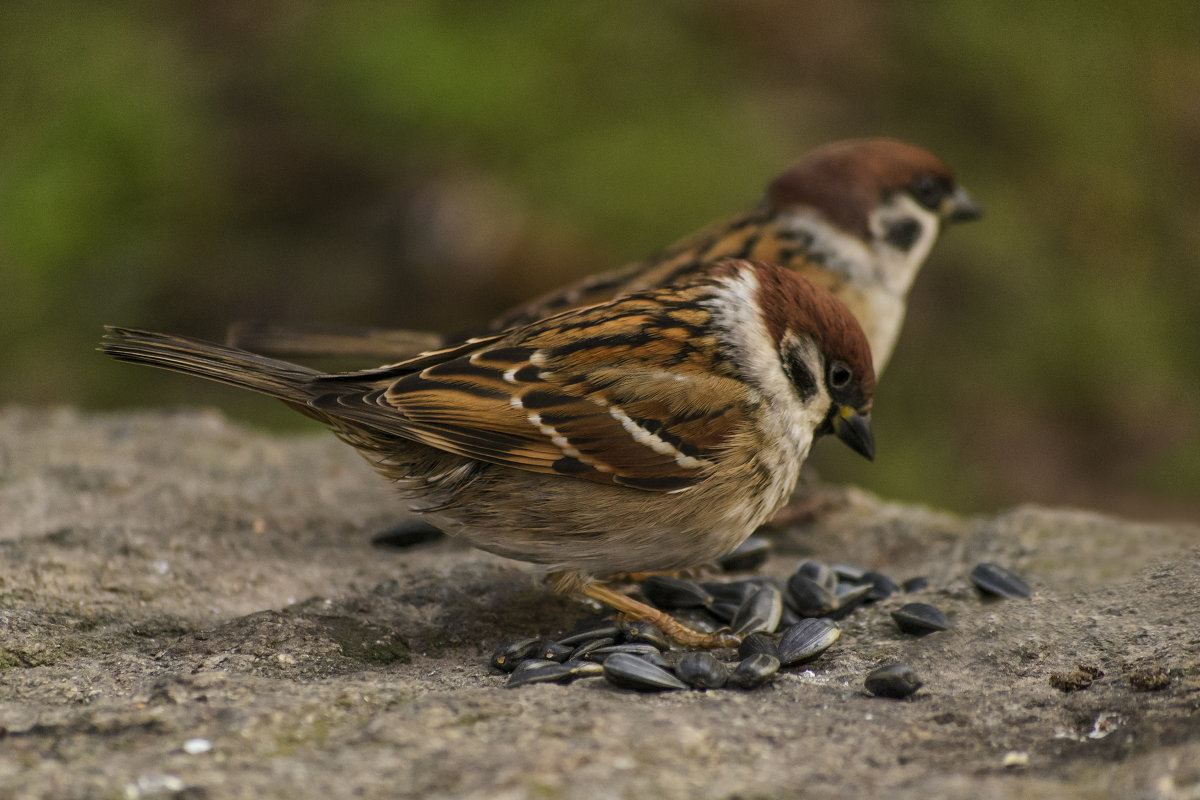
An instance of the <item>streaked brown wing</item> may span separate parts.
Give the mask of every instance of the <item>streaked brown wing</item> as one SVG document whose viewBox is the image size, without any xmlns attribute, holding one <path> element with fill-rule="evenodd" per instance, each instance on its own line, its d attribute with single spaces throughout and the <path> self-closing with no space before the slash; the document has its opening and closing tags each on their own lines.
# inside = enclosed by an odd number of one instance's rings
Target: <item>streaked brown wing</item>
<svg viewBox="0 0 1200 800">
<path fill-rule="evenodd" d="M 426 356 L 418 369 L 373 384 L 373 390 L 344 392 L 318 402 L 337 406 L 337 413 L 443 450 L 494 464 L 652 490 L 685 489 L 706 475 L 716 454 L 743 420 L 742 389 L 736 380 L 714 376 L 703 365 L 711 363 L 715 343 L 702 325 L 706 313 L 696 308 L 691 288 L 637 296 L 563 314 L 518 331 L 493 344 L 431 364 Z M 397 372 L 418 362 L 392 368 Z"/>
</svg>

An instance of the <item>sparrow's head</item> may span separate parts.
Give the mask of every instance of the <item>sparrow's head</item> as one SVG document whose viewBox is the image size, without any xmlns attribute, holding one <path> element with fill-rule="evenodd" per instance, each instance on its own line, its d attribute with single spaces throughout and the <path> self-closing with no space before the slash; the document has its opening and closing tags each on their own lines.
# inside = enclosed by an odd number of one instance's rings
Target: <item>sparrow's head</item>
<svg viewBox="0 0 1200 800">
<path fill-rule="evenodd" d="M 764 353 L 760 366 L 751 370 L 761 375 L 782 375 L 787 379 L 779 394 L 797 399 L 802 406 L 819 409 L 819 418 L 812 422 L 815 434 L 832 433 L 852 448 L 870 460 L 874 454 L 874 442 L 870 424 L 870 415 L 875 377 L 868 340 L 860 324 L 847 307 L 832 294 L 788 269 L 765 262 L 731 261 L 724 262 L 738 276 L 751 280 L 756 292 L 755 303 L 760 312 L 771 354 Z M 772 381 L 751 377 L 755 382 L 764 387 Z"/>
<path fill-rule="evenodd" d="M 924 260 L 942 224 L 978 219 L 981 209 L 955 181 L 953 173 L 941 160 L 922 148 L 884 137 L 835 142 L 818 148 L 775 178 L 767 189 L 767 202 L 781 214 L 793 209 L 817 211 L 836 227 L 873 247 L 888 251 L 908 262 Z"/>
</svg>

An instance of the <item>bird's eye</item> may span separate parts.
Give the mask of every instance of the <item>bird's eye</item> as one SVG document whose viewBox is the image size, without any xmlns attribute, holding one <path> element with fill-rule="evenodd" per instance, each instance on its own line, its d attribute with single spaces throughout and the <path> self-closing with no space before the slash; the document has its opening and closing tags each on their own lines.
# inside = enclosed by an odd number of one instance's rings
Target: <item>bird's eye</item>
<svg viewBox="0 0 1200 800">
<path fill-rule="evenodd" d="M 945 193 L 945 188 L 940 181 L 931 175 L 926 174 L 918 177 L 911 185 L 910 190 L 915 199 L 922 205 L 931 210 L 936 210 L 939 206 Z"/>
<path fill-rule="evenodd" d="M 829 369 L 829 384 L 834 389 L 844 389 L 849 385 L 853 377 L 853 372 L 847 365 L 841 362 L 834 362 Z"/>
</svg>

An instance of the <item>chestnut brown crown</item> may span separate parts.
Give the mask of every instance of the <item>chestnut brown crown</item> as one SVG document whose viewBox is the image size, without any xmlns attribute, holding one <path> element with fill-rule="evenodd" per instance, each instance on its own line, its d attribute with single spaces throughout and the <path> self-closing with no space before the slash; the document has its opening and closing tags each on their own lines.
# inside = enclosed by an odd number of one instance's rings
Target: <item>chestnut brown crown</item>
<svg viewBox="0 0 1200 800">
<path fill-rule="evenodd" d="M 868 340 L 860 324 L 848 308 L 830 292 L 816 286 L 795 272 L 760 262 L 749 262 L 754 265 L 760 285 L 758 301 L 772 341 L 780 342 L 787 331 L 811 337 L 830 364 L 839 363 L 850 370 L 850 379 L 841 389 L 829 387 L 838 391 L 837 401 L 863 413 L 869 412 L 875 384 L 875 377 Z"/>
<path fill-rule="evenodd" d="M 838 228 L 865 239 L 869 238 L 869 218 L 873 209 L 890 196 L 901 191 L 907 191 L 924 206 L 935 211 L 957 188 L 953 172 L 938 158 L 920 147 L 888 138 L 867 138 L 835 142 L 816 149 L 776 177 L 768 186 L 767 201 L 772 207 L 805 206 L 820 209 Z"/>
</svg>

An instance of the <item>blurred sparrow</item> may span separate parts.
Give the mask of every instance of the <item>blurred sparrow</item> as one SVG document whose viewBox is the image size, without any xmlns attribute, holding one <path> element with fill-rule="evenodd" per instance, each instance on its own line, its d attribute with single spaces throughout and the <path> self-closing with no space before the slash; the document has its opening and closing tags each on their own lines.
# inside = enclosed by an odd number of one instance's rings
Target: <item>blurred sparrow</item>
<svg viewBox="0 0 1200 800">
<path fill-rule="evenodd" d="M 118 360 L 166 368 L 270 395 L 330 427 L 417 502 L 416 510 L 482 550 L 547 566 L 555 591 L 580 593 L 636 618 L 653 621 L 681 643 L 708 646 L 729 644 L 734 636 L 697 633 L 659 611 L 597 583 L 595 575 L 691 567 L 727 553 L 786 502 L 815 435 L 830 432 L 870 459 L 874 448 L 869 419 L 874 377 L 866 336 L 849 311 L 829 293 L 783 268 L 756 262 L 729 260 L 690 268 L 689 281 L 570 311 L 374 370 L 330 374 L 201 340 L 112 327 L 100 349 Z"/>
<path fill-rule="evenodd" d="M 876 375 L 882 372 L 894 348 L 905 314 L 907 294 L 944 223 L 976 219 L 980 209 L 956 183 L 949 168 L 926 150 L 894 140 L 878 138 L 837 142 L 816 149 L 772 180 L 761 203 L 731 218 L 716 222 L 645 260 L 578 281 L 513 309 L 493 322 L 489 329 L 496 332 L 574 307 L 594 304 L 627 293 L 687 280 L 706 263 L 726 257 L 757 259 L 787 267 L 834 293 L 857 317 L 870 341 Z M 398 358 L 437 344 L 432 334 L 400 331 L 311 331 L 265 326 L 243 326 L 232 332 L 231 343 L 279 354 L 306 355 L 338 354 Z"/>
</svg>

